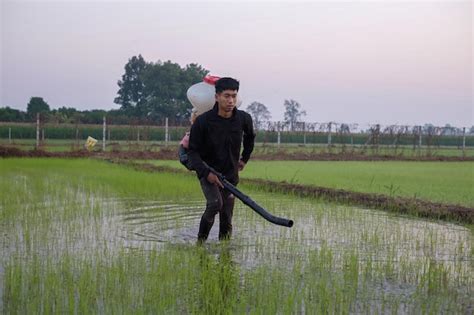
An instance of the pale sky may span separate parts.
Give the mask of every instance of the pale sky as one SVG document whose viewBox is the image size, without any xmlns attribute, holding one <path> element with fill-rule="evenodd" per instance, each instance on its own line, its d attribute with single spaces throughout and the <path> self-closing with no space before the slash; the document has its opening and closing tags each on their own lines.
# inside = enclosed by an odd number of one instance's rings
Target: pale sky
<svg viewBox="0 0 474 315">
<path fill-rule="evenodd" d="M 268 107 L 274 120 L 283 119 L 284 99 L 295 99 L 307 111 L 307 122 L 329 122 L 399 124 L 414 125 L 428 123 L 445 126 L 446 122 L 459 127 L 474 125 L 472 34 L 473 5 L 471 1 L 381 1 L 244 2 L 84 1 L 17 1 L 1 0 L 1 77 L 0 105 L 25 110 L 31 96 L 42 96 L 52 108 L 67 106 L 82 110 L 120 108 L 113 102 L 118 90 L 117 82 L 124 72 L 124 66 L 132 56 L 142 54 L 146 61 L 170 60 L 183 66 L 196 62 L 218 76 L 231 76 L 240 80 L 244 108 L 253 101 L 259 101 Z"/>
</svg>

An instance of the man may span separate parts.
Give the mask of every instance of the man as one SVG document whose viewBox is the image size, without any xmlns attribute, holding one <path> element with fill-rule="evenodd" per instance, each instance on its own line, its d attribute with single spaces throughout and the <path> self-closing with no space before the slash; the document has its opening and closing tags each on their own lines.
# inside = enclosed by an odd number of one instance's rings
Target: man
<svg viewBox="0 0 474 315">
<path fill-rule="evenodd" d="M 242 171 L 248 161 L 253 150 L 255 136 L 251 116 L 247 113 L 236 108 L 237 96 L 239 88 L 239 82 L 232 78 L 221 78 L 215 84 L 215 97 L 216 101 L 213 109 L 199 116 L 192 126 L 189 141 L 189 150 L 188 154 L 190 163 L 198 175 L 203 193 L 206 199 L 206 208 L 200 222 L 198 237 L 198 243 L 202 243 L 207 239 L 214 222 L 215 215 L 219 212 L 219 240 L 230 238 L 232 230 L 232 220 L 235 197 L 227 191 L 223 189 L 223 185 L 215 174 L 211 173 L 203 162 L 224 175 L 228 181 L 237 186 L 239 178 L 238 172 Z M 242 141 L 243 139 L 243 150 L 240 156 Z"/>
</svg>

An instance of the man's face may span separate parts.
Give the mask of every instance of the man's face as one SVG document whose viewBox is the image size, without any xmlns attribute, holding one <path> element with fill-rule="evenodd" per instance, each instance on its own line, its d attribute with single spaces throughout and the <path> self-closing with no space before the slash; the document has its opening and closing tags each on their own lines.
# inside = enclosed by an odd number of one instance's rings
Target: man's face
<svg viewBox="0 0 474 315">
<path fill-rule="evenodd" d="M 220 93 L 216 93 L 216 100 L 218 104 L 220 110 L 226 112 L 232 112 L 235 107 L 237 103 L 237 97 L 238 91 L 236 90 L 225 90 Z"/>
</svg>

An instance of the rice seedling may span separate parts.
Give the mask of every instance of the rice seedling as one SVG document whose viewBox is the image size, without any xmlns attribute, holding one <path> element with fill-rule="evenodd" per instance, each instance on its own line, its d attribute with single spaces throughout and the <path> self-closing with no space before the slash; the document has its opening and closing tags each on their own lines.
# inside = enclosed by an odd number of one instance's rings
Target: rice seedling
<svg viewBox="0 0 474 315">
<path fill-rule="evenodd" d="M 359 192 L 382 194 L 397 197 L 417 198 L 437 202 L 462 205 L 470 207 L 474 207 L 474 198 L 472 192 L 474 185 L 474 162 L 428 162 L 386 161 L 381 162 L 369 161 L 251 161 L 241 175 L 242 178 L 255 178 L 276 181 L 284 181 L 292 183 L 342 189 Z M 152 161 L 156 165 L 162 165 L 183 169 L 178 161 L 166 161 Z"/>
<path fill-rule="evenodd" d="M 177 174 L 151 174 L 93 160 L 27 159 L 0 159 L 0 313 L 207 313 L 220 314 L 243 313 L 469 313 L 472 309 L 473 282 L 472 235 L 470 228 L 448 223 L 409 218 L 367 209 L 326 203 L 313 199 L 260 192 L 245 188 L 252 197 L 276 215 L 293 218 L 295 225 L 292 229 L 271 225 L 241 203 L 235 207 L 234 236 L 230 241 L 217 242 L 217 225 L 204 246 L 195 246 L 195 238 L 204 201 L 196 181 L 193 177 Z"/>
</svg>

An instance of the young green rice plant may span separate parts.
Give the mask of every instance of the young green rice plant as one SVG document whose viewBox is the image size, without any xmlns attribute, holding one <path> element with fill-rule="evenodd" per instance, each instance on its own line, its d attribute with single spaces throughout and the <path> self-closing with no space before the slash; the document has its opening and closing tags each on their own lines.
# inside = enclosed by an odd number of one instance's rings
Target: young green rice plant
<svg viewBox="0 0 474 315">
<path fill-rule="evenodd" d="M 359 192 L 382 194 L 394 197 L 399 196 L 409 198 L 416 197 L 424 200 L 452 204 L 458 204 L 470 207 L 474 207 L 474 199 L 471 189 L 474 185 L 474 162 L 430 162 L 386 161 L 379 162 L 371 161 L 255 161 L 251 160 L 241 174 L 241 178 L 254 178 L 275 181 L 297 182 L 299 184 L 349 190 Z M 178 161 L 154 161 L 154 164 L 182 168 Z"/>
<path fill-rule="evenodd" d="M 245 187 L 246 192 L 275 215 L 292 218 L 296 225 L 291 229 L 275 226 L 265 221 L 250 209 L 237 202 L 234 214 L 234 235 L 230 241 L 219 243 L 217 239 L 218 221 L 205 246 L 195 246 L 195 238 L 204 203 L 197 180 L 189 175 L 141 172 L 95 160 L 7 159 L 0 161 L 1 195 L 0 274 L 1 312 L 10 313 L 251 313 L 398 313 L 466 313 L 470 310 L 473 291 L 472 268 L 472 231 L 468 228 L 452 224 L 409 218 L 361 208 L 325 203 L 318 200 L 258 191 Z"/>
</svg>

